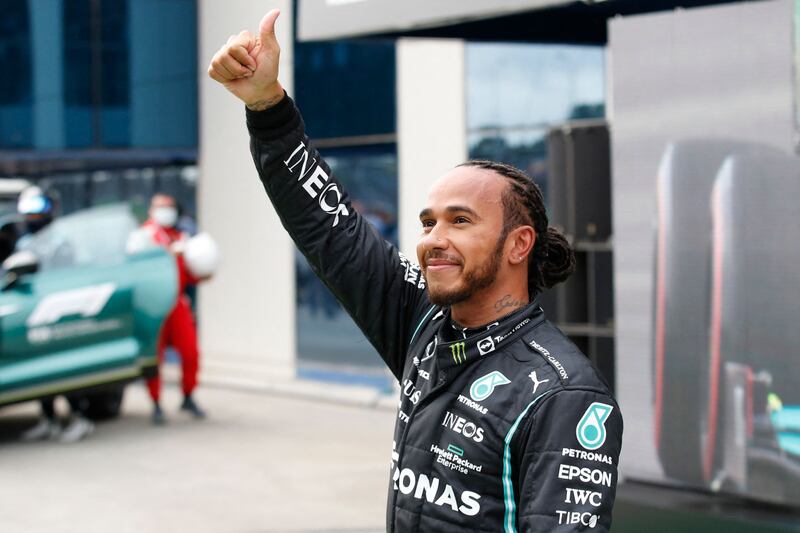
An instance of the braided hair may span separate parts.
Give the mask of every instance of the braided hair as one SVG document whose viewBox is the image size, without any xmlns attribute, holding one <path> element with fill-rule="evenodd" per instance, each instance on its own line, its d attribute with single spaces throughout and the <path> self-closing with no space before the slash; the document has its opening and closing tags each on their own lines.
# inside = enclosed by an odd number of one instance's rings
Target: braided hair
<svg viewBox="0 0 800 533">
<path fill-rule="evenodd" d="M 508 164 L 483 160 L 472 160 L 461 164 L 460 167 L 471 167 L 495 172 L 508 180 L 509 185 L 502 193 L 503 217 L 503 227 L 499 242 L 504 242 L 509 233 L 518 226 L 527 225 L 534 227 L 536 240 L 530 255 L 528 278 L 529 293 L 540 292 L 566 280 L 575 270 L 576 265 L 574 252 L 564 235 L 557 228 L 550 227 L 541 191 L 534 181 L 522 171 Z"/>
</svg>

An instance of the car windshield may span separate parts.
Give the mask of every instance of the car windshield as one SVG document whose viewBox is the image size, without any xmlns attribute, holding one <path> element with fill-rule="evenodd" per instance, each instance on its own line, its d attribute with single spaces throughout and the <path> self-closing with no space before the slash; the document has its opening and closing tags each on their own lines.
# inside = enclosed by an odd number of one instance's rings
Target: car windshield
<svg viewBox="0 0 800 533">
<path fill-rule="evenodd" d="M 33 251 L 39 260 L 40 270 L 78 266 L 111 264 L 120 262 L 125 260 L 127 242 L 130 235 L 139 226 L 128 205 L 123 203 L 119 203 L 85 209 L 57 219 L 44 229 L 32 236 L 24 248 Z"/>
<path fill-rule="evenodd" d="M 0 215 L 16 214 L 17 210 L 16 211 L 17 204 L 16 199 L 12 198 L 4 197 L 0 197 Z"/>
</svg>

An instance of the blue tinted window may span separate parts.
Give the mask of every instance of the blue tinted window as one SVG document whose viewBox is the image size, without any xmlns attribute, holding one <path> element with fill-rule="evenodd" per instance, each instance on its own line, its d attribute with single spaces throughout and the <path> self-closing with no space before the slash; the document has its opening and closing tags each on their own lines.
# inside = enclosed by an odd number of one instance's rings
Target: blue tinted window
<svg viewBox="0 0 800 533">
<path fill-rule="evenodd" d="M 548 196 L 546 135 L 549 126 L 569 120 L 604 117 L 605 92 L 604 51 L 603 47 L 504 43 L 469 43 L 467 47 L 467 112 L 469 157 L 473 159 L 487 159 L 511 164 L 523 170 L 537 182 L 547 200 Z"/>
<path fill-rule="evenodd" d="M 0 149 L 31 147 L 32 142 L 32 97 L 31 46 L 28 2 L 16 0 L 0 0 L 0 72 L 4 73 L 0 78 Z"/>
<path fill-rule="evenodd" d="M 112 2 L 103 2 L 100 20 L 101 42 L 101 75 L 102 79 L 100 136 L 102 146 L 127 146 L 130 142 L 130 85 L 129 42 L 127 18 L 128 12 L 128 0 L 116 0 Z"/>
<path fill-rule="evenodd" d="M 468 129 L 485 128 L 500 128 L 539 125 L 564 121 L 575 115 L 602 116 L 605 97 L 604 52 L 603 47 L 493 43 L 470 43 L 467 47 L 467 81 Z"/>
<path fill-rule="evenodd" d="M 93 85 L 92 60 L 91 6 L 88 0 L 64 0 L 63 5 L 63 55 L 64 59 L 63 80 L 65 146 L 70 147 L 88 147 L 94 144 L 95 137 L 93 123 L 92 93 Z"/>
<path fill-rule="evenodd" d="M 521 131 L 494 131 L 468 134 L 469 159 L 481 159 L 508 163 L 526 172 L 540 186 L 546 202 L 548 197 L 547 176 L 548 160 L 547 162 L 546 129 L 532 129 Z"/>
<path fill-rule="evenodd" d="M 129 3 L 131 131 L 131 145 L 138 147 L 193 147 L 197 145 L 197 24 L 196 3 L 192 0 L 146 1 L 136 0 Z"/>
<path fill-rule="evenodd" d="M 296 252 L 297 322 L 297 346 L 302 375 L 308 377 L 323 377 L 313 373 L 323 368 L 337 368 L 340 375 L 345 367 L 361 367 L 358 373 L 360 382 L 381 387 L 388 386 L 388 379 L 382 361 L 374 349 L 324 284 L 317 277 L 301 254 Z M 340 179 L 350 194 L 353 207 L 373 224 L 386 239 L 396 244 L 397 240 L 397 161 L 395 144 L 324 151 L 323 155 L 336 176 Z"/>
<path fill-rule="evenodd" d="M 294 51 L 295 76 L 294 80 L 295 98 L 304 115 L 310 136 L 314 138 L 328 138 L 393 133 L 395 129 L 395 47 L 393 42 L 346 42 L 296 43 Z"/>
<path fill-rule="evenodd" d="M 339 138 L 335 141 L 348 147 L 321 150 L 323 156 L 349 192 L 353 207 L 375 226 L 385 239 L 397 243 L 397 160 L 395 144 L 359 145 L 359 140 L 342 138 L 395 133 L 395 50 L 393 42 L 346 42 L 296 43 L 295 53 L 294 97 L 302 111 L 310 138 L 315 139 Z M 323 283 L 317 277 L 298 251 L 296 261 L 298 375 L 307 378 L 335 379 L 388 388 L 390 380 L 380 357 Z"/>
<path fill-rule="evenodd" d="M 88 0 L 64 0 L 61 10 L 63 68 L 62 72 L 63 108 L 53 115 L 55 119 L 63 114 L 63 137 L 60 144 L 69 148 L 107 147 L 185 148 L 197 146 L 197 9 L 194 0 L 148 0 L 103 2 Z"/>
</svg>

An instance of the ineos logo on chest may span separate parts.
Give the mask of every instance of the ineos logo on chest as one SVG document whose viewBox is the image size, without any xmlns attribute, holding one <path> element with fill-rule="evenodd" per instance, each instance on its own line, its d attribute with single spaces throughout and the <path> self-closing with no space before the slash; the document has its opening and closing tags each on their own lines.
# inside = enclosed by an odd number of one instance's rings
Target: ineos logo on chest
<svg viewBox="0 0 800 533">
<path fill-rule="evenodd" d="M 480 426 L 469 420 L 447 411 L 444 418 L 442 425 L 449 428 L 453 431 L 473 440 L 477 443 L 482 442 L 484 437 L 484 430 Z"/>
</svg>

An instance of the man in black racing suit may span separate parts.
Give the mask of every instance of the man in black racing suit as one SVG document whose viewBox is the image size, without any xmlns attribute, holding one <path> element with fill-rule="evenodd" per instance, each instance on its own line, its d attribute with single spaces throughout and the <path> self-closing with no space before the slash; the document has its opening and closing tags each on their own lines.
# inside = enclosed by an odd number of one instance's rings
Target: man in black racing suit
<svg viewBox="0 0 800 533">
<path fill-rule="evenodd" d="M 609 531 L 623 427 L 620 409 L 594 366 L 544 315 L 539 303 L 540 291 L 566 278 L 574 269 L 574 255 L 563 237 L 548 224 L 540 191 L 527 176 L 510 166 L 487 162 L 470 162 L 455 168 L 432 186 L 420 217 L 423 231 L 417 248 L 420 267 L 405 257 L 353 209 L 346 191 L 307 139 L 300 114 L 277 80 L 279 47 L 274 32 L 276 9 L 263 18 L 258 37 L 246 32 L 231 37 L 213 58 L 208 74 L 245 102 L 253 157 L 265 189 L 287 230 L 316 273 L 335 294 L 400 382 L 401 392 L 393 443 L 387 514 L 387 531 L 422 531 Z"/>
</svg>

